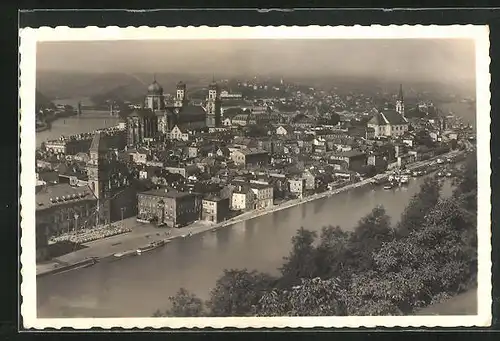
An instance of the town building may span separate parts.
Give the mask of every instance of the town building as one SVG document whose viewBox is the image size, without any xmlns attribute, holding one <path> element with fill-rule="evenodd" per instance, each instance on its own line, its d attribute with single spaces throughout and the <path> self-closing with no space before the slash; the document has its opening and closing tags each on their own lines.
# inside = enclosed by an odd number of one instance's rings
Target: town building
<svg viewBox="0 0 500 341">
<path fill-rule="evenodd" d="M 223 198 L 213 195 L 209 195 L 202 199 L 202 219 L 211 222 L 218 223 L 225 220 L 229 216 L 230 210 L 230 198 Z"/>
<path fill-rule="evenodd" d="M 147 93 L 143 107 L 134 110 L 125 117 L 127 130 L 127 141 L 128 145 L 133 145 L 141 143 L 146 139 L 153 139 L 158 136 L 163 136 L 171 133 L 176 125 L 183 132 L 187 130 L 196 130 L 203 129 L 207 127 L 218 127 L 220 124 L 220 94 L 218 89 L 218 85 L 214 82 L 209 85 L 208 96 L 205 109 L 202 105 L 195 105 L 193 101 L 189 101 L 187 94 L 187 88 L 185 83 L 181 82 L 177 83 L 176 93 L 173 104 L 167 102 L 166 98 L 163 93 L 163 87 L 154 80 L 152 84 L 148 86 Z"/>
<path fill-rule="evenodd" d="M 202 203 L 202 197 L 198 194 L 165 189 L 154 189 L 144 192 L 138 193 L 137 197 L 138 207 L 137 219 L 141 221 L 154 222 L 159 226 L 178 227 L 182 227 L 201 219 Z"/>
<path fill-rule="evenodd" d="M 226 90 L 222 90 L 224 91 L 221 91 L 221 95 L 220 96 L 222 100 L 229 99 L 233 99 L 231 100 L 237 99 L 241 100 L 243 97 L 241 93 L 230 93 L 230 92 Z"/>
<path fill-rule="evenodd" d="M 132 113 L 127 116 L 127 123 L 126 121 L 127 129 L 127 145 L 132 146 L 137 145 L 141 143 L 146 139 L 151 139 L 155 138 L 158 134 L 158 121 L 157 117 L 153 111 L 149 109 L 145 108 L 140 108 L 132 111 Z M 156 102 L 151 102 L 152 104 L 157 105 Z"/>
<path fill-rule="evenodd" d="M 255 195 L 253 191 L 247 186 L 242 185 L 238 185 L 232 192 L 231 197 L 231 209 L 235 211 L 249 211 L 254 209 Z"/>
<path fill-rule="evenodd" d="M 293 194 L 297 196 L 297 198 L 303 198 L 304 195 L 306 190 L 306 180 L 302 178 L 294 178 L 288 180 L 289 186 L 289 191 Z"/>
<path fill-rule="evenodd" d="M 254 148 L 244 148 L 240 149 L 232 149 L 230 155 L 235 164 L 246 167 L 253 167 L 264 166 L 268 165 L 269 161 L 269 153 L 263 150 Z"/>
<path fill-rule="evenodd" d="M 347 168 L 350 170 L 357 171 L 361 170 L 367 163 L 367 154 L 358 150 L 352 150 L 345 152 L 336 152 L 331 154 L 329 159 L 334 160 L 343 161 L 347 164 Z"/>
<path fill-rule="evenodd" d="M 162 167 L 162 168 L 172 174 L 177 174 L 181 175 L 185 178 L 187 178 L 200 172 L 200 171 L 199 167 L 195 164 L 191 164 L 187 165 L 169 166 Z"/>
<path fill-rule="evenodd" d="M 36 231 L 36 257 L 37 261 L 47 259 L 48 255 L 48 240 L 52 237 L 75 230 L 83 228 L 92 228 L 97 222 L 97 214 L 96 210 L 97 204 L 97 199 L 88 186 L 77 187 L 64 183 L 62 184 L 40 186 L 37 190 L 35 195 L 36 209 L 35 213 Z"/>
<path fill-rule="evenodd" d="M 188 141 L 189 139 L 189 134 L 186 132 L 181 131 L 181 129 L 176 125 L 171 131 L 166 133 L 166 139 L 169 140 Z"/>
<path fill-rule="evenodd" d="M 250 189 L 252 190 L 255 196 L 254 203 L 254 209 L 266 209 L 272 207 L 274 204 L 274 190 L 273 185 L 266 183 L 259 182 L 255 182 L 251 181 L 249 184 Z"/>
<path fill-rule="evenodd" d="M 396 111 L 392 110 L 385 110 L 385 111 L 374 114 L 372 118 L 368 121 L 367 126 L 369 128 L 373 128 L 374 130 L 373 137 L 386 137 L 393 138 L 401 136 L 408 132 L 409 126 L 409 122 L 406 117 L 402 115 Z"/>
<path fill-rule="evenodd" d="M 283 136 L 288 136 L 293 134 L 293 129 L 291 126 L 285 125 L 279 125 L 276 129 L 275 133 L 278 135 Z"/>
</svg>

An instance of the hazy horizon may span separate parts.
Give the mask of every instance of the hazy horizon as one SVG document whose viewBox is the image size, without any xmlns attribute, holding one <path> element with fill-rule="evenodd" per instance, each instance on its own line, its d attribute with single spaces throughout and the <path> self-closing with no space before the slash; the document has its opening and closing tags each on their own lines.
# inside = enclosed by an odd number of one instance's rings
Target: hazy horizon
<svg viewBox="0 0 500 341">
<path fill-rule="evenodd" d="M 45 42 L 37 44 L 37 71 L 92 72 L 96 73 L 117 72 L 178 73 L 230 74 L 280 74 L 286 76 L 313 76 L 344 75 L 374 77 L 389 80 L 399 79 L 407 81 L 475 81 L 475 48 L 473 40 L 461 39 L 414 39 L 394 40 L 384 39 L 356 40 L 232 40 L 108 41 L 60 42 Z"/>
</svg>

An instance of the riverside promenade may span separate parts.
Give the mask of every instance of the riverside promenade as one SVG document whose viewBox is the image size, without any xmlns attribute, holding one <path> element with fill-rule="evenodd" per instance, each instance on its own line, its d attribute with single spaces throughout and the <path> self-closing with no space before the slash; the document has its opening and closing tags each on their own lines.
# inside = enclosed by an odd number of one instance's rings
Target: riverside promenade
<svg viewBox="0 0 500 341">
<path fill-rule="evenodd" d="M 258 210 L 244 213 L 233 218 L 217 224 L 204 221 L 198 221 L 188 226 L 179 229 L 173 228 L 158 228 L 153 225 L 137 222 L 135 217 L 129 218 L 121 222 L 117 222 L 118 225 L 123 224 L 124 227 L 129 227 L 133 231 L 123 234 L 117 235 L 83 244 L 83 248 L 67 254 L 55 258 L 48 262 L 37 264 L 37 276 L 47 275 L 53 272 L 57 269 L 64 268 L 83 261 L 89 258 L 96 258 L 104 261 L 108 259 L 117 260 L 121 259 L 113 256 L 114 254 L 137 250 L 138 248 L 143 247 L 154 241 L 165 240 L 171 241 L 180 238 L 188 238 L 189 236 L 209 231 L 214 231 L 241 222 L 259 217 L 274 212 L 290 208 L 311 201 L 327 197 L 356 188 L 372 184 L 379 180 L 386 178 L 390 172 L 389 171 L 355 183 L 350 183 L 342 187 L 305 197 L 305 198 L 286 201 L 266 209 Z M 424 166 L 432 162 L 438 158 L 445 158 L 460 153 L 455 151 L 424 161 L 420 161 L 406 167 L 412 169 Z"/>
</svg>

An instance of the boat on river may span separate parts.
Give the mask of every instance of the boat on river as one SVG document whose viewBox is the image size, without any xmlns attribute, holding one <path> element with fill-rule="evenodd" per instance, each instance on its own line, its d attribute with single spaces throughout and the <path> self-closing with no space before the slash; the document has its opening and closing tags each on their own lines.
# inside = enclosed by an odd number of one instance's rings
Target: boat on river
<svg viewBox="0 0 500 341">
<path fill-rule="evenodd" d="M 148 244 L 147 246 L 139 248 L 136 252 L 138 256 L 142 254 L 153 250 L 163 246 L 166 244 L 164 240 L 158 240 L 160 241 L 155 241 Z"/>
<path fill-rule="evenodd" d="M 409 182 L 409 176 L 405 175 L 402 175 L 400 179 L 400 184 L 408 184 Z"/>
<path fill-rule="evenodd" d="M 390 190 L 394 187 L 393 186 L 390 182 L 389 184 L 384 185 L 383 189 L 386 190 Z"/>
<path fill-rule="evenodd" d="M 128 251 L 116 253 L 113 256 L 116 258 L 123 258 L 129 256 L 135 255 L 137 254 L 137 250 L 128 250 Z"/>
</svg>

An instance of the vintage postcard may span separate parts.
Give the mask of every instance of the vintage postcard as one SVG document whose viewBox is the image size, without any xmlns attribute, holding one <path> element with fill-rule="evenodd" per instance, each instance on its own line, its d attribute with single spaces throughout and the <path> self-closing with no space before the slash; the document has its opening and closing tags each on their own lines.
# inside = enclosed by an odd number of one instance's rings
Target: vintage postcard
<svg viewBox="0 0 500 341">
<path fill-rule="evenodd" d="M 21 228 L 22 322 L 23 328 L 196 328 L 413 327 L 487 326 L 491 324 L 490 121 L 489 31 L 487 26 L 254 27 L 28 28 L 20 30 Z"/>
</svg>

